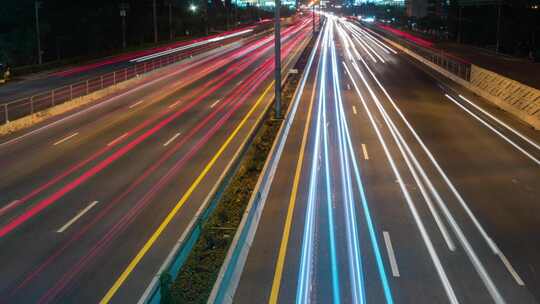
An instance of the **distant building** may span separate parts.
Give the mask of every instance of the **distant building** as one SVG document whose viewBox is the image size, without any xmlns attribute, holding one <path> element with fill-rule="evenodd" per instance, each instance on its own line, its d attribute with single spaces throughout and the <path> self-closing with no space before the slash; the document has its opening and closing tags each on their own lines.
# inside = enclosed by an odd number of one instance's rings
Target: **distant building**
<svg viewBox="0 0 540 304">
<path fill-rule="evenodd" d="M 238 0 L 235 2 L 236 1 L 232 1 L 241 7 L 245 7 L 254 6 L 259 7 L 263 9 L 270 9 L 274 7 L 275 5 L 275 1 L 273 0 Z M 296 0 L 281 0 L 281 5 L 284 6 L 291 8 L 291 9 L 295 8 L 296 4 Z"/>
<path fill-rule="evenodd" d="M 350 0 L 352 1 L 354 5 L 368 4 L 383 5 L 390 5 L 403 6 L 406 0 Z"/>
<path fill-rule="evenodd" d="M 408 16 L 411 17 L 422 18 L 428 16 L 436 16 L 444 18 L 447 16 L 448 0 L 406 0 L 406 11 Z"/>
</svg>

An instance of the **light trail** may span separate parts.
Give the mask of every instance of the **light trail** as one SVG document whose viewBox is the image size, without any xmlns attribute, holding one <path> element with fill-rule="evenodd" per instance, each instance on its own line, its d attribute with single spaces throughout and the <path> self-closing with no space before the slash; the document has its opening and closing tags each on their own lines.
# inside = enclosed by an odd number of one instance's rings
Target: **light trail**
<svg viewBox="0 0 540 304">
<path fill-rule="evenodd" d="M 367 105 L 365 100 L 352 74 L 345 63 L 344 67 L 353 85 L 368 116 L 370 122 L 374 130 L 381 145 L 400 188 L 404 196 L 410 211 L 420 232 L 422 238 L 439 276 L 449 299 L 451 303 L 455 304 L 459 303 L 442 265 L 437 253 L 416 208 L 408 190 L 405 186 L 403 179 L 396 166 L 394 158 L 390 152 L 378 126 L 375 121 L 373 116 Z"/>
<path fill-rule="evenodd" d="M 361 253 L 360 249 L 356 218 L 357 217 L 353 199 L 349 159 L 346 154 L 345 142 L 338 105 L 342 103 L 340 86 L 339 85 L 339 77 L 337 69 L 337 64 L 333 31 L 335 23 L 334 18 L 330 18 L 331 40 L 331 58 L 333 91 L 335 100 L 334 103 L 336 118 L 336 122 L 338 138 L 338 149 L 340 162 L 340 168 L 344 197 L 345 213 L 347 237 L 347 244 L 349 259 L 348 259 L 350 271 L 349 270 L 352 288 L 351 288 L 353 303 L 366 303 L 364 277 L 361 259 Z"/>
<path fill-rule="evenodd" d="M 310 303 L 310 298 L 312 274 L 311 268 L 312 266 L 313 249 L 314 227 L 317 197 L 316 196 L 318 176 L 318 163 L 321 145 L 321 125 L 324 125 L 322 118 L 324 109 L 323 105 L 326 94 L 326 88 L 324 79 L 326 75 L 329 31 L 329 27 L 326 23 L 321 45 L 322 51 L 319 67 L 321 69 L 320 78 L 315 82 L 320 81 L 315 132 L 315 139 L 313 156 L 311 164 L 309 185 L 307 207 L 304 223 L 304 228 L 302 242 L 300 265 L 296 298 L 296 303 Z M 337 259 L 335 251 L 335 244 L 333 249 L 332 246 L 333 242 L 331 239 L 331 254 L 332 271 L 333 299 L 339 303 L 340 296 L 339 290 L 337 263 Z M 328 179 L 325 184 L 327 188 L 329 185 Z M 332 238 L 332 233 L 329 237 Z"/>
<path fill-rule="evenodd" d="M 448 247 L 450 251 L 455 251 L 456 247 L 446 227 L 440 217 L 438 212 L 434 206 L 431 198 L 428 194 L 425 188 L 422 183 L 417 183 L 424 199 L 435 221 L 438 228 L 442 235 L 444 240 Z M 371 89 L 365 80 L 363 75 L 354 61 L 353 66 L 364 82 L 370 93 L 373 98 L 374 94 Z M 419 180 L 417 176 L 415 171 L 411 171 L 416 182 Z M 352 44 L 351 44 L 354 52 L 357 53 L 356 47 Z M 343 36 L 346 38 L 348 36 Z M 359 59 L 363 60 L 362 58 Z"/>
<path fill-rule="evenodd" d="M 389 55 L 388 51 L 396 55 L 399 53 L 385 43 L 379 40 L 372 35 L 368 32 L 355 24 L 350 22 L 347 23 L 351 26 L 350 28 L 359 32 L 363 34 L 370 40 L 383 49 Z"/>
<path fill-rule="evenodd" d="M 339 304 L 341 295 L 339 280 L 339 273 L 337 251 L 336 247 L 334 219 L 332 192 L 329 155 L 328 144 L 328 127 L 323 127 L 324 152 L 324 160 L 326 188 L 326 198 L 328 219 L 329 223 L 328 224 L 330 247 L 330 251 L 332 275 L 332 285 L 333 303 Z M 326 92 L 325 92 L 321 95 L 323 111 L 323 126 L 328 126 L 326 111 Z M 328 44 L 331 42 L 333 46 L 333 38 L 332 21 L 326 25 L 331 34 L 328 38 L 325 48 L 325 57 L 328 57 Z M 324 90 L 326 91 L 326 74 L 324 72 L 321 81 L 324 85 Z M 326 64 L 323 68 L 327 69 Z"/>
<path fill-rule="evenodd" d="M 230 34 L 212 38 L 191 44 L 182 46 L 168 50 L 149 55 L 137 58 L 130 60 L 130 62 L 138 62 L 136 63 L 142 62 L 159 57 L 167 55 L 185 50 L 208 44 L 243 35 L 248 33 L 253 32 L 253 29 L 245 30 Z"/>
<path fill-rule="evenodd" d="M 337 100 L 335 104 L 336 108 L 336 115 L 341 138 L 344 156 L 346 163 L 347 184 L 352 187 L 349 159 L 353 166 L 354 175 L 361 201 L 372 247 L 373 253 L 375 257 L 380 280 L 383 288 L 386 303 L 393 304 L 393 299 L 392 294 L 377 238 L 368 202 L 365 193 L 356 155 L 350 134 L 344 109 L 343 101 L 341 96 L 337 57 L 334 42 L 333 47 L 333 64 L 334 86 L 336 88 Z M 353 238 L 356 238 L 356 246 L 358 246 L 358 255 L 359 253 L 358 235 L 356 228 L 358 225 L 356 218 L 357 217 L 354 203 L 351 196 L 349 203 L 349 213 L 350 219 L 353 229 Z M 361 261 L 356 262 L 361 263 Z"/>
<path fill-rule="evenodd" d="M 431 182 L 418 162 L 405 141 L 401 139 L 402 143 L 413 162 L 416 168 L 420 173 L 422 177 L 429 187 L 432 192 L 437 194 L 436 196 L 438 204 L 453 230 L 478 274 L 495 303 L 506 303 L 480 260 L 459 226 L 445 204 L 439 198 L 438 191 L 432 186 Z M 423 142 L 409 123 L 386 90 L 364 60 L 362 59 L 363 64 L 374 80 L 385 95 L 401 118 L 405 123 L 415 138 L 420 144 L 430 159 L 444 179 L 454 193 L 459 195 L 449 180 Z M 399 130 L 395 126 L 376 96 L 373 99 L 385 121 L 389 126 L 390 130 L 401 137 Z M 500 252 L 497 247 L 495 254 Z M 397 140 L 398 148 L 400 140 Z M 361 73 L 356 66 L 357 72 Z M 471 211 L 469 216 L 473 215 Z M 495 245 L 491 239 L 492 245 Z M 464 207 L 468 207 L 465 203 Z"/>
</svg>

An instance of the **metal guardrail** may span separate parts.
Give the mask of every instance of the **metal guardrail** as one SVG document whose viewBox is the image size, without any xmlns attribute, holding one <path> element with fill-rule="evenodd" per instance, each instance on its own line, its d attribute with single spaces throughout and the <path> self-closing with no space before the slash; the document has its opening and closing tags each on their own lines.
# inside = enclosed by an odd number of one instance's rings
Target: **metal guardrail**
<svg viewBox="0 0 540 304">
<path fill-rule="evenodd" d="M 380 29 L 375 26 L 367 26 L 372 30 L 378 34 L 396 42 L 407 48 L 413 52 L 435 64 L 449 72 L 467 81 L 470 81 L 471 71 L 471 64 L 455 57 L 441 50 L 424 47 L 406 39 L 392 34 Z"/>
<path fill-rule="evenodd" d="M 8 123 L 11 121 L 42 111 L 55 106 L 93 93 L 137 77 L 140 75 L 153 71 L 165 66 L 175 63 L 193 55 L 204 51 L 225 43 L 229 43 L 243 37 L 236 37 L 222 41 L 211 43 L 185 51 L 166 55 L 143 62 L 137 63 L 122 69 L 84 80 L 30 96 L 5 103 L 0 104 L 0 125 Z"/>
</svg>

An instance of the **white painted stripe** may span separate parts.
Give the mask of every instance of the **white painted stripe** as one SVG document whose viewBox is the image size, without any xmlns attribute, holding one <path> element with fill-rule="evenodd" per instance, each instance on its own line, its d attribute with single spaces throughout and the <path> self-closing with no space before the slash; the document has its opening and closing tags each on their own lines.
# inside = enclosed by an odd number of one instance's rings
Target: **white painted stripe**
<svg viewBox="0 0 540 304">
<path fill-rule="evenodd" d="M 385 243 L 391 268 L 393 276 L 396 277 L 400 277 L 400 275 L 396 259 L 394 250 L 392 245 L 390 236 L 388 232 L 387 231 L 383 231 L 383 236 Z"/>
<path fill-rule="evenodd" d="M 354 115 L 358 114 L 357 113 L 356 107 L 353 105 L 352 107 Z"/>
<path fill-rule="evenodd" d="M 510 263 L 504 254 L 500 251 L 499 250 L 498 255 L 499 257 L 518 285 L 523 286 L 525 285 L 524 281 L 523 281 Z"/>
<path fill-rule="evenodd" d="M 221 100 L 222 99 L 219 99 L 215 101 L 210 107 L 211 108 L 215 107 Z"/>
<path fill-rule="evenodd" d="M 111 146 L 115 144 L 119 141 L 125 137 L 130 133 L 127 132 L 113 140 L 107 144 L 107 146 Z"/>
<path fill-rule="evenodd" d="M 75 133 L 74 133 L 58 141 L 53 144 L 55 146 L 60 144 L 78 135 L 79 133 L 77 132 Z"/>
<path fill-rule="evenodd" d="M 60 233 L 61 233 L 65 231 L 74 223 L 98 203 L 98 201 L 94 201 L 91 203 L 86 207 L 82 210 L 74 217 L 59 229 L 55 232 Z"/>
<path fill-rule="evenodd" d="M 10 209 L 19 202 L 19 200 L 15 200 L 11 202 L 5 206 L 1 208 L 0 209 L 0 216 L 7 212 Z"/>
<path fill-rule="evenodd" d="M 491 114 L 472 102 L 468 99 L 461 95 L 458 96 L 463 100 L 467 102 L 475 108 L 480 111 L 487 116 L 494 120 L 519 137 L 533 146 L 537 149 L 540 150 L 540 145 L 536 143 L 516 130 L 511 127 Z"/>
<path fill-rule="evenodd" d="M 168 107 L 168 108 L 172 108 L 176 106 L 180 103 L 181 103 L 181 100 L 179 100 L 175 102 Z"/>
<path fill-rule="evenodd" d="M 540 165 L 540 160 L 535 157 L 528 152 L 520 146 L 510 139 L 496 129 L 485 121 L 483 120 L 471 111 L 462 105 L 455 99 L 446 93 L 445 96 L 446 97 L 457 105 L 480 122 L 481 123 L 488 128 L 498 135 L 507 142 L 513 146 L 522 153 L 533 161 L 538 165 Z"/>
<path fill-rule="evenodd" d="M 364 157 L 365 160 L 369 160 L 369 157 L 366 145 L 365 144 L 361 144 Z"/>
<path fill-rule="evenodd" d="M 131 109 L 139 105 L 145 101 L 143 100 L 141 100 L 137 102 L 136 103 L 131 105 L 130 107 L 129 105 L 129 109 Z"/>
<path fill-rule="evenodd" d="M 164 146 L 167 146 L 177 138 L 181 133 L 179 132 L 177 133 L 173 136 L 166 142 L 162 145 Z"/>
</svg>

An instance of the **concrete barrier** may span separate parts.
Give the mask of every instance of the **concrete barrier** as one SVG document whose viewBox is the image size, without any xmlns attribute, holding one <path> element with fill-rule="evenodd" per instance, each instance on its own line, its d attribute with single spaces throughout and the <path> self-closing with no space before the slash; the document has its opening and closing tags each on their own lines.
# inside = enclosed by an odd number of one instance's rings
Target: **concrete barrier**
<svg viewBox="0 0 540 304">
<path fill-rule="evenodd" d="M 513 114 L 536 129 L 540 129 L 540 90 L 536 89 L 477 66 L 473 65 L 471 71 L 471 78 L 470 85 L 475 93 L 481 96 L 495 104 L 499 107 Z"/>
<path fill-rule="evenodd" d="M 401 45 L 388 38 L 379 36 L 393 46 L 448 78 L 461 85 L 505 111 L 510 113 L 535 129 L 540 131 L 540 90 L 531 87 L 475 65 L 471 65 L 471 72 L 470 81 L 467 81 L 457 76 Z"/>
</svg>

